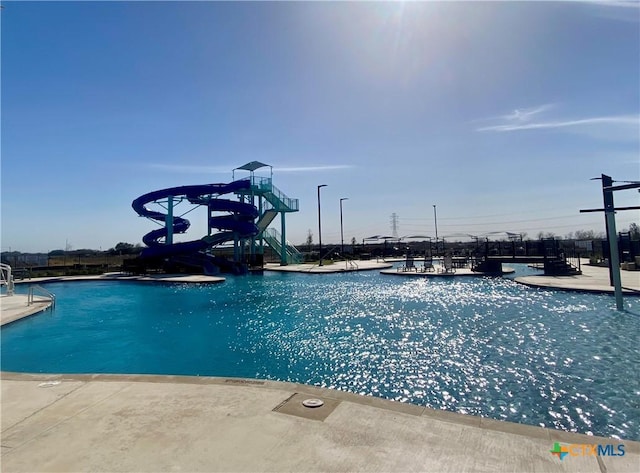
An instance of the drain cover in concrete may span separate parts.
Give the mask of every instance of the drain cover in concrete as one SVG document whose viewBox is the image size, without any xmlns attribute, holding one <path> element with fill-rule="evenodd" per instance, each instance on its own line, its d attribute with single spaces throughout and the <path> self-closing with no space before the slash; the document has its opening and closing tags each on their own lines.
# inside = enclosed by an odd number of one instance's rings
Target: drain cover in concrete
<svg viewBox="0 0 640 473">
<path fill-rule="evenodd" d="M 309 419 L 322 421 L 326 419 L 340 403 L 338 400 L 326 398 L 315 398 L 307 394 L 295 393 L 279 405 L 273 409 L 273 411 L 305 418 Z"/>
<path fill-rule="evenodd" d="M 311 398 L 309 399 L 305 399 L 302 403 L 303 406 L 309 408 L 316 408 L 320 407 L 324 405 L 324 401 L 320 399 L 315 398 Z"/>
</svg>

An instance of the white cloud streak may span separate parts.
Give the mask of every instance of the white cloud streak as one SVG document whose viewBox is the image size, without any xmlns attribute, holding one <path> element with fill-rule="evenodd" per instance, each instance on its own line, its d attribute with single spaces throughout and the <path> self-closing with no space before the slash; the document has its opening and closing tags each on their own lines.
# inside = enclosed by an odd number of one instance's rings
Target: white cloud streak
<svg viewBox="0 0 640 473">
<path fill-rule="evenodd" d="M 500 118 L 512 121 L 527 122 L 533 117 L 543 112 L 553 108 L 555 106 L 552 104 L 545 104 L 540 106 L 532 108 L 524 109 L 518 109 L 514 110 L 511 114 L 505 115 Z"/>
<path fill-rule="evenodd" d="M 281 172 L 313 172 L 324 171 L 341 170 L 354 168 L 354 165 L 324 165 L 320 166 L 302 166 L 294 167 L 296 166 L 288 167 L 280 167 L 274 166 L 274 170 Z"/>
<path fill-rule="evenodd" d="M 482 127 L 477 129 L 477 131 L 484 132 L 488 131 L 503 132 L 542 129 L 553 129 L 585 126 L 600 125 L 611 125 L 640 126 L 640 115 L 619 115 L 613 116 L 593 117 L 589 118 L 559 121 L 552 121 L 528 123 L 511 123 Z"/>
<path fill-rule="evenodd" d="M 632 22 L 636 23 L 640 21 L 640 1 L 636 0 L 579 0 L 575 3 L 582 3 L 591 7 L 589 10 L 592 15 L 602 18 L 617 21 Z"/>
<path fill-rule="evenodd" d="M 234 166 L 212 166 L 172 164 L 150 163 L 146 167 L 160 171 L 183 174 L 228 174 Z M 306 166 L 282 166 L 284 167 L 273 166 L 274 170 L 280 172 L 316 172 L 340 170 L 350 169 L 354 167 L 353 165 L 328 165 Z"/>
<path fill-rule="evenodd" d="M 231 166 L 210 166 L 192 165 L 170 164 L 153 163 L 145 165 L 150 168 L 161 171 L 184 174 L 228 174 L 233 167 Z"/>
<path fill-rule="evenodd" d="M 636 0 L 578 0 L 580 1 L 589 4 L 601 6 L 605 7 L 618 8 L 629 8 L 640 9 L 640 1 Z"/>
</svg>

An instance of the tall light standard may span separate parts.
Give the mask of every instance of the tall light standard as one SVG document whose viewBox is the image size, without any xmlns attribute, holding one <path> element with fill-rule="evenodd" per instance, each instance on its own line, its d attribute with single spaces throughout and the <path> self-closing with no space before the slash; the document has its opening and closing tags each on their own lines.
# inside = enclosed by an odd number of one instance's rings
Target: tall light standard
<svg viewBox="0 0 640 473">
<path fill-rule="evenodd" d="M 340 207 L 340 218 L 341 238 L 341 252 L 343 258 L 344 256 L 344 245 L 343 224 L 343 208 L 342 203 L 344 200 L 348 200 L 348 198 L 341 198 L 339 199 Z"/>
<path fill-rule="evenodd" d="M 318 207 L 318 211 L 319 245 L 319 266 L 323 266 L 322 255 L 322 246 L 321 223 L 321 216 L 320 193 L 320 189 L 327 186 L 326 184 L 322 184 L 317 186 L 317 195 Z"/>
<path fill-rule="evenodd" d="M 437 219 L 437 215 L 436 206 L 435 204 L 433 205 L 434 213 L 435 230 L 436 250 L 436 256 L 438 253 L 438 238 Z"/>
</svg>

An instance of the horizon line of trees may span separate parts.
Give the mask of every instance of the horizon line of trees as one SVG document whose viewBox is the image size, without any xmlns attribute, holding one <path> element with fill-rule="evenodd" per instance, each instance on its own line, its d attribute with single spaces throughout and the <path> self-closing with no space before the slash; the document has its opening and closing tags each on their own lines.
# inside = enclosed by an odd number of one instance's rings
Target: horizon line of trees
<svg viewBox="0 0 640 473">
<path fill-rule="evenodd" d="M 116 255 L 131 255 L 139 253 L 145 247 L 140 243 L 118 242 L 115 246 L 106 250 L 99 250 L 86 248 L 80 249 L 72 249 L 69 244 L 66 249 L 55 249 L 46 253 L 42 252 L 22 252 L 18 250 L 6 251 L 2 251 L 2 255 L 19 254 L 45 254 L 51 257 L 69 255 L 95 255 L 99 254 Z M 567 240 L 601 240 L 606 238 L 605 233 L 592 230 L 577 230 L 563 236 L 559 236 L 552 232 L 538 232 L 535 239 L 551 238 Z M 619 233 L 629 233 L 632 240 L 640 240 L 640 226 L 636 223 L 631 223 L 626 230 L 620 230 Z M 309 228 L 305 242 L 300 245 L 309 248 L 315 245 L 313 232 Z M 354 236 L 349 239 L 345 239 L 345 245 L 349 244 L 354 246 L 360 242 Z M 527 231 L 517 234 L 521 240 L 534 240 L 529 237 Z M 493 239 L 492 241 L 508 241 L 509 238 Z M 326 244 L 336 245 L 336 242 L 327 242 Z"/>
<path fill-rule="evenodd" d="M 593 230 L 577 230 L 574 232 L 570 232 L 563 237 L 558 235 L 553 232 L 547 232 L 541 231 L 536 234 L 535 240 L 547 239 L 553 238 L 567 240 L 602 240 L 607 238 L 605 232 L 597 232 Z M 626 230 L 618 230 L 618 233 L 629 233 L 632 240 L 640 240 L 640 226 L 636 223 L 631 223 Z M 308 228 L 306 240 L 301 246 L 311 247 L 315 245 L 314 240 L 314 235 L 311 229 Z M 527 232 L 521 232 L 516 234 L 520 240 L 525 240 L 534 241 L 529 237 Z M 350 238 L 350 245 L 356 245 L 358 242 L 355 237 Z M 509 241 L 509 238 L 503 238 L 501 239 L 495 239 L 492 241 Z M 349 240 L 345 239 L 345 246 Z M 335 244 L 333 241 L 326 244 Z"/>
</svg>

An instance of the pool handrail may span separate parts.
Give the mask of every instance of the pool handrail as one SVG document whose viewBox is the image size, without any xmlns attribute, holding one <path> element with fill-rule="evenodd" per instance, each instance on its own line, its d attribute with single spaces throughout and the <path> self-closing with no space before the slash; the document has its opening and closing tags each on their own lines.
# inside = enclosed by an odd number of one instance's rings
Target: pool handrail
<svg viewBox="0 0 640 473">
<path fill-rule="evenodd" d="M 41 286 L 36 284 L 32 284 L 29 288 L 28 294 L 27 305 L 31 305 L 37 302 L 51 302 L 51 308 L 54 309 L 56 300 L 55 294 L 47 290 Z M 38 295 L 48 298 L 48 301 L 39 301 L 35 300 L 36 291 L 37 292 L 41 293 Z"/>
<path fill-rule="evenodd" d="M 11 296 L 15 294 L 14 278 L 12 273 L 12 269 L 10 265 L 2 263 L 0 263 L 0 285 L 7 285 L 7 296 Z"/>
</svg>

